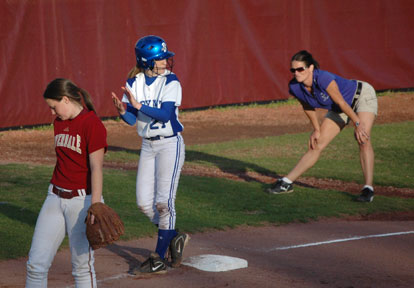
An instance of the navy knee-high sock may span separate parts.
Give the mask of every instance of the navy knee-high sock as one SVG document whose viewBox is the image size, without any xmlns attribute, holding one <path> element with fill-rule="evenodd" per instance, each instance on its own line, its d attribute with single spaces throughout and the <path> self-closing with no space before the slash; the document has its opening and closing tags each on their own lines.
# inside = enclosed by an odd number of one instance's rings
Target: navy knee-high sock
<svg viewBox="0 0 414 288">
<path fill-rule="evenodd" d="M 165 257 L 165 254 L 168 248 L 171 241 L 177 234 L 178 233 L 174 230 L 165 230 L 159 229 L 158 232 L 158 238 L 157 243 L 156 250 L 155 250 L 162 259 L 166 258 Z"/>
</svg>

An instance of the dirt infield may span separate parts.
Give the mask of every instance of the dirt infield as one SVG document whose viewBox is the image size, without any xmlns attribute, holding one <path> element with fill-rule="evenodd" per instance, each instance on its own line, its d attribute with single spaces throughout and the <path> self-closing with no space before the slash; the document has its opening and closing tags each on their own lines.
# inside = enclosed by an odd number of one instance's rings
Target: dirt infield
<svg viewBox="0 0 414 288">
<path fill-rule="evenodd" d="M 306 224 L 293 224 L 281 226 L 245 227 L 224 231 L 216 231 L 194 234 L 186 250 L 185 257 L 203 254 L 218 254 L 242 258 L 248 261 L 249 268 L 225 272 L 205 272 L 185 266 L 169 270 L 166 275 L 137 278 L 127 276 L 126 271 L 143 261 L 154 248 L 155 238 L 147 238 L 126 242 L 120 242 L 97 251 L 95 266 L 100 287 L 294 287 L 414 287 L 414 263 L 410 255 L 414 255 L 414 213 L 401 213 L 351 217 L 347 219 L 329 219 Z M 185 127 L 183 135 L 187 145 L 207 143 L 310 131 L 308 120 L 298 105 L 289 105 L 273 109 L 259 107 L 231 110 L 209 110 L 183 113 L 181 119 Z M 38 163 L 54 165 L 55 160 L 53 145 L 53 130 L 14 131 L 0 132 L 0 163 Z M 414 109 L 404 107 L 414 107 L 414 93 L 379 97 L 379 113 L 377 123 L 414 121 Z M 140 141 L 135 129 L 117 121 L 104 121 L 108 132 L 108 144 L 119 149 L 139 149 Z M 73 285 L 69 252 L 63 249 L 56 257 L 49 274 L 49 287 L 69 287 Z M 26 258 L 0 262 L 0 287 L 24 287 Z M 322 179 L 300 178 L 299 182 L 319 189 L 332 188 L 358 193 L 358 184 Z M 184 174 L 231 178 L 235 180 L 245 181 L 243 175 L 228 174 L 216 169 L 189 169 L 184 167 Z M 406 197 L 414 197 L 414 189 L 401 189 L 393 187 L 375 187 L 378 194 Z M 250 178 L 267 183 L 274 181 L 271 177 L 252 174 Z M 305 247 L 294 247 L 303 244 L 312 244 Z"/>
<path fill-rule="evenodd" d="M 166 275 L 153 275 L 145 277 L 130 277 L 127 272 L 130 268 L 144 261 L 154 247 L 155 238 L 146 238 L 125 242 L 120 241 L 113 245 L 97 250 L 95 266 L 99 287 L 145 288 L 152 287 L 208 288 L 227 287 L 247 288 L 256 287 L 310 288 L 314 287 L 361 288 L 385 288 L 396 287 L 405 288 L 414 287 L 414 263 L 411 258 L 414 253 L 414 221 L 395 222 L 385 221 L 351 221 L 330 219 L 311 223 L 260 227 L 240 227 L 236 229 L 193 234 L 185 252 L 185 257 L 209 254 L 237 257 L 248 261 L 248 268 L 222 272 L 207 272 L 186 266 L 175 269 L 169 269 Z M 57 253 L 49 274 L 49 287 L 73 287 L 69 250 L 65 249 Z M 0 262 L 0 287 L 24 287 L 26 258 Z"/>
</svg>

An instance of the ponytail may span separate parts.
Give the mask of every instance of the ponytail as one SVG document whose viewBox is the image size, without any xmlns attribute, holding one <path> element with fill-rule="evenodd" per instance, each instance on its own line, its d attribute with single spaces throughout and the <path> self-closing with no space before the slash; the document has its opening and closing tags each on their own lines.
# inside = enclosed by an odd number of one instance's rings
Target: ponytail
<svg viewBox="0 0 414 288">
<path fill-rule="evenodd" d="M 94 106 L 92 102 L 92 98 L 91 97 L 87 91 L 81 88 L 79 88 L 79 94 L 81 95 L 83 102 L 84 105 L 81 105 L 85 107 L 90 111 L 92 111 L 96 113 Z"/>
<path fill-rule="evenodd" d="M 134 66 L 129 72 L 127 76 L 128 79 L 133 78 L 138 74 L 145 71 L 144 70 L 144 69 L 140 67 L 136 66 Z"/>
</svg>

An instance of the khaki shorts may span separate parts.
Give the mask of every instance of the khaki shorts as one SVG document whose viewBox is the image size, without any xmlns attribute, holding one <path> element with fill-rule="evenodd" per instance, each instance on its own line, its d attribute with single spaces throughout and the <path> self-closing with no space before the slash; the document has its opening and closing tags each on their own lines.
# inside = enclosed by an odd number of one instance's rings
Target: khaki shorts
<svg viewBox="0 0 414 288">
<path fill-rule="evenodd" d="M 378 106 L 376 94 L 375 90 L 368 82 L 358 81 L 362 83 L 362 87 L 361 92 L 353 108 L 356 113 L 363 112 L 370 112 L 377 115 L 378 111 Z M 340 113 L 332 111 L 328 111 L 325 117 L 330 119 L 335 122 L 342 128 L 349 123 L 349 118 L 344 112 Z"/>
</svg>

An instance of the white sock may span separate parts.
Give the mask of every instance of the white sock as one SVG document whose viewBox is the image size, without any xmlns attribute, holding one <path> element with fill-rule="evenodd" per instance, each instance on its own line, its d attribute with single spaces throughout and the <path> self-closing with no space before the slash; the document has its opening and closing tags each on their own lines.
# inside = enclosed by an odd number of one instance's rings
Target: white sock
<svg viewBox="0 0 414 288">
<path fill-rule="evenodd" d="M 374 191 L 374 188 L 373 187 L 369 185 L 365 185 L 363 188 L 363 189 L 367 188 L 371 190 L 372 191 Z"/>
<path fill-rule="evenodd" d="M 290 184 L 292 184 L 292 181 L 289 179 L 285 177 L 283 177 L 282 180 L 287 183 Z"/>
</svg>

